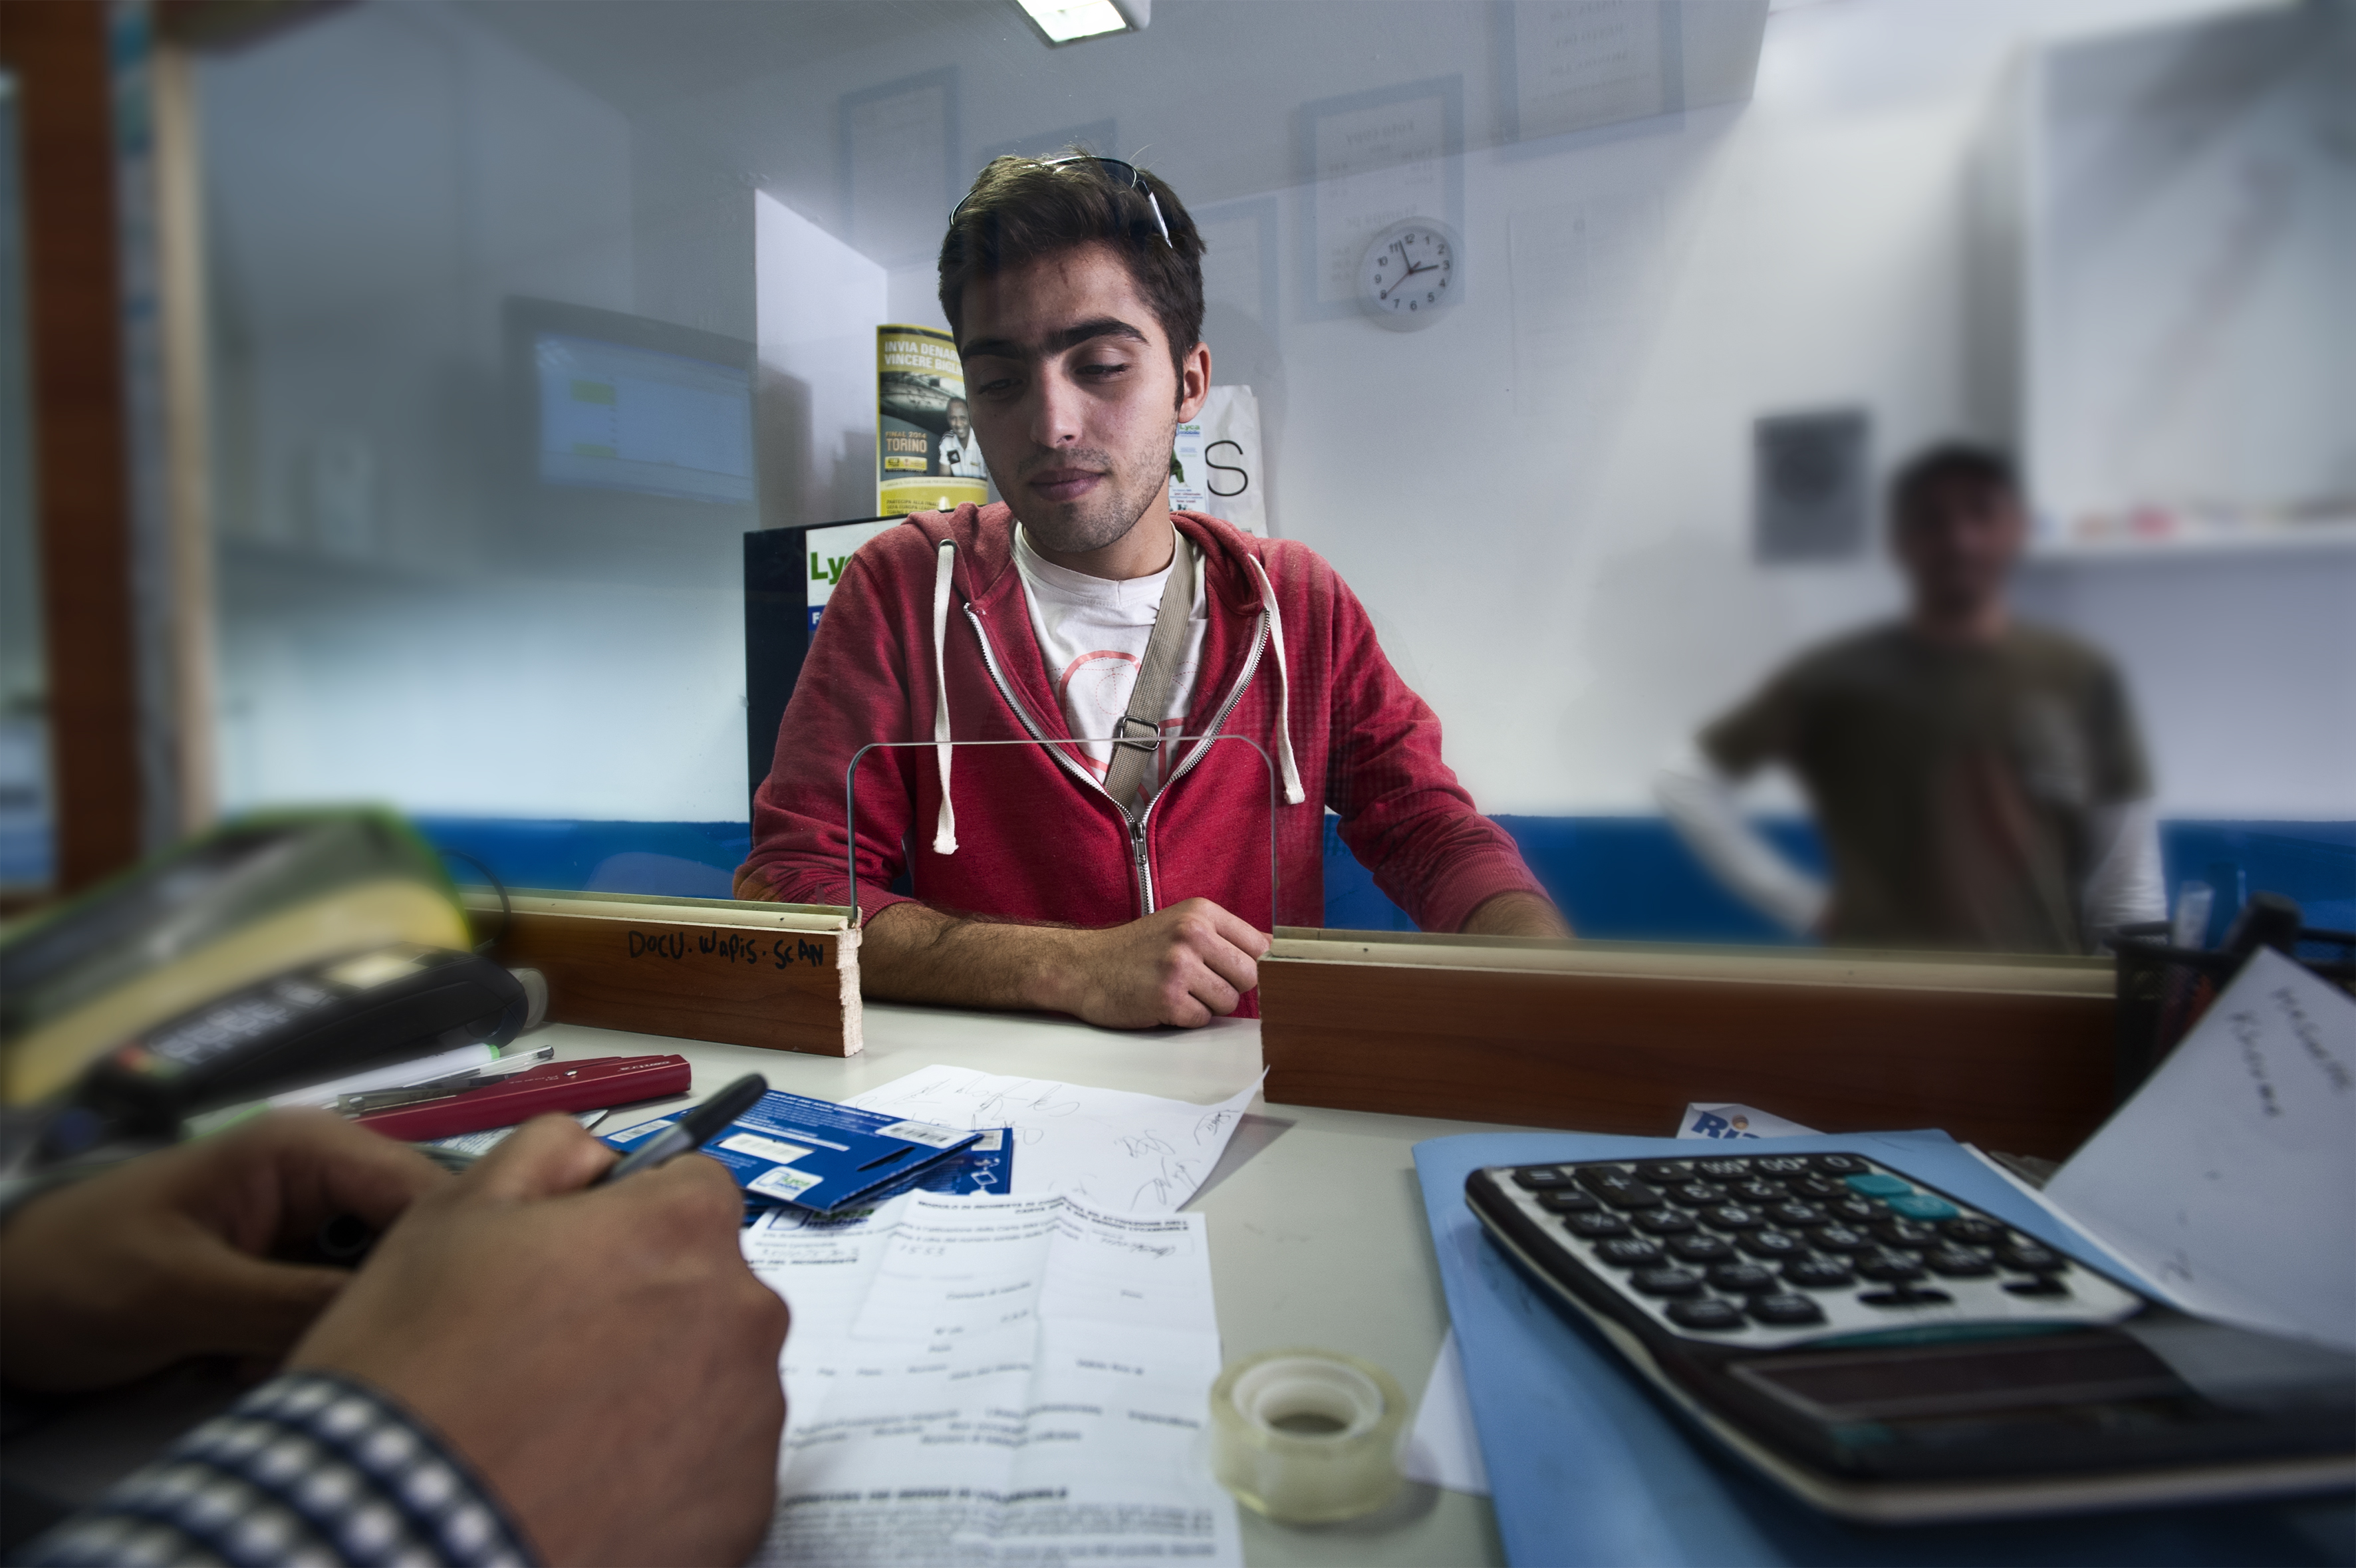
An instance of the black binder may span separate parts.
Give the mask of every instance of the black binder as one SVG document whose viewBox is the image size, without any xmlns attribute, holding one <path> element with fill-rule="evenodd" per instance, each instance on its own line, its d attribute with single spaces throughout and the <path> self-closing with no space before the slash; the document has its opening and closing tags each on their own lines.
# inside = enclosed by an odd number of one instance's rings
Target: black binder
<svg viewBox="0 0 2356 1568">
<path fill-rule="evenodd" d="M 779 726 L 807 653 L 813 625 L 807 599 L 809 534 L 813 531 L 850 523 L 896 521 L 877 516 L 748 532 L 744 536 L 744 580 L 748 802 L 767 775 L 774 757 Z"/>
</svg>

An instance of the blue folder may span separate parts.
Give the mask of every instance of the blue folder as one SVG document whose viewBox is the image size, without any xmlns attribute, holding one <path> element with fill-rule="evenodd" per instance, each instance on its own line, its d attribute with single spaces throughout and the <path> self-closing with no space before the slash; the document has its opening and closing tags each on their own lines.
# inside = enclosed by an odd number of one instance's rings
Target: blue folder
<svg viewBox="0 0 2356 1568">
<path fill-rule="evenodd" d="M 1432 1139 L 1416 1146 L 1416 1159 L 1505 1552 L 1515 1568 L 1559 1565 L 2142 1564 L 2346 1563 L 2356 1549 L 2356 1508 L 2345 1498 L 2146 1510 L 1987 1524 L 1878 1527 L 1845 1523 L 1790 1497 L 1679 1423 L 1613 1351 L 1535 1292 L 1483 1234 L 1463 1199 L 1465 1177 L 1479 1166 L 1580 1160 L 1697 1157 L 1695 1142 L 1569 1133 L 1494 1133 Z M 1811 1153 L 1851 1148 L 1944 1190 L 2053 1245 L 2098 1260 L 2130 1282 L 2135 1276 L 2047 1214 L 1941 1132 L 1774 1139 L 1742 1152 Z"/>
</svg>

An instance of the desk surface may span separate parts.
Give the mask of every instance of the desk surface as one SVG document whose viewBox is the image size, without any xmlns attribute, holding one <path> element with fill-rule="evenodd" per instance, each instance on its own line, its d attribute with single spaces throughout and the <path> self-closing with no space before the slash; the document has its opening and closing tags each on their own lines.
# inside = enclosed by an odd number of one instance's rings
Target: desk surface
<svg viewBox="0 0 2356 1568">
<path fill-rule="evenodd" d="M 1188 1208 L 1207 1217 L 1223 1353 L 1229 1359 L 1266 1348 L 1302 1345 L 1352 1352 L 1386 1368 L 1411 1397 L 1419 1397 L 1446 1328 L 1446 1309 L 1414 1174 L 1411 1145 L 1424 1138 L 1495 1126 L 1254 1102 L 1227 1155 Z M 987 1015 L 869 1004 L 864 1010 L 865 1052 L 845 1060 L 554 1025 L 533 1039 L 555 1044 L 561 1058 L 669 1050 L 690 1058 L 698 1097 L 746 1071 L 761 1071 L 777 1090 L 839 1101 L 936 1062 L 1212 1103 L 1255 1081 L 1261 1069 L 1257 1023 L 1221 1020 L 1201 1030 L 1109 1031 L 1052 1016 Z M 1487 1500 L 1419 1487 L 1376 1524 L 1291 1530 L 1241 1509 L 1246 1560 L 1252 1564 L 1503 1563 L 1502 1551 Z"/>
<path fill-rule="evenodd" d="M 1226 1154 L 1188 1208 L 1207 1215 L 1218 1320 L 1226 1359 L 1289 1345 L 1345 1350 L 1385 1367 L 1412 1397 L 1419 1397 L 1448 1319 L 1409 1152 L 1416 1141 L 1450 1133 L 1499 1129 L 1470 1123 L 1265 1104 L 1256 1098 Z M 690 1059 L 697 1098 L 747 1071 L 761 1071 L 776 1089 L 838 1101 L 937 1062 L 1206 1102 L 1225 1100 L 1260 1076 L 1258 1024 L 1223 1020 L 1199 1031 L 1106 1032 L 1071 1020 L 870 1004 L 865 1010 L 865 1053 L 848 1060 L 556 1025 L 530 1039 L 554 1045 L 561 1058 L 673 1051 Z M 194 1369 L 91 1401 L 0 1446 L 0 1465 L 47 1511 L 79 1507 L 235 1396 L 233 1382 Z M 1252 1564 L 1502 1564 L 1503 1552 L 1487 1500 L 1418 1486 L 1377 1520 L 1307 1530 L 1280 1527 L 1240 1509 L 1246 1560 Z"/>
</svg>

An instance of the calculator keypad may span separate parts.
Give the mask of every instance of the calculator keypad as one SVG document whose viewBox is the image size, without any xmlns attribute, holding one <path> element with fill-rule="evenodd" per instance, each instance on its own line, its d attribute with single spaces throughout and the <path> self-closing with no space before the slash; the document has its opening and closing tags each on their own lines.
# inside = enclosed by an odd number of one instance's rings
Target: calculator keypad
<svg viewBox="0 0 2356 1568">
<path fill-rule="evenodd" d="M 1859 1155 L 1831 1154 L 1731 1156 L 1504 1168 L 1486 1173 L 1495 1191 L 1533 1217 L 1570 1262 L 1686 1337 L 1767 1348 L 1864 1332 L 1964 1323 L 2112 1322 L 2136 1312 L 2140 1298 L 2026 1235 Z"/>
</svg>

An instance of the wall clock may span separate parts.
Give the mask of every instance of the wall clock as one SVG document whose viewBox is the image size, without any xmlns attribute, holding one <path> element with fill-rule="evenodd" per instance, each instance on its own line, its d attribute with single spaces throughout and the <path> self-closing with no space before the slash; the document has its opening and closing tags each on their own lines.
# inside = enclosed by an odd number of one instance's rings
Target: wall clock
<svg viewBox="0 0 2356 1568">
<path fill-rule="evenodd" d="M 1358 297 L 1361 307 L 1381 325 L 1395 330 L 1418 330 L 1434 324 L 1462 295 L 1462 242 L 1451 227 L 1434 220 L 1419 218 L 1394 224 L 1378 232 L 1368 243 L 1358 265 Z"/>
</svg>

